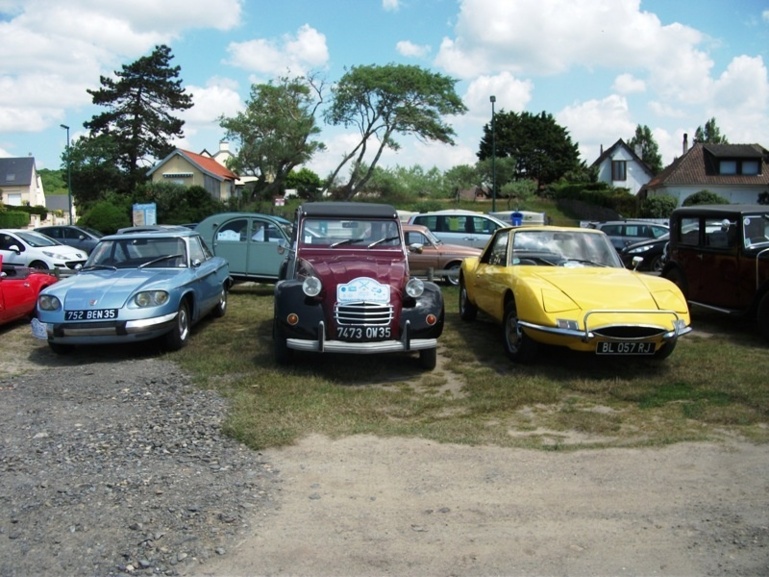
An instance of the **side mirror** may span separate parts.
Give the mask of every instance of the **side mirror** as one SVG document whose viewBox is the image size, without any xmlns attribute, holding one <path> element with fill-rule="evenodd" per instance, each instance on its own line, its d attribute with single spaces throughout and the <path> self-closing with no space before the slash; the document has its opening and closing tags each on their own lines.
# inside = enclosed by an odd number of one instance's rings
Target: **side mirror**
<svg viewBox="0 0 769 577">
<path fill-rule="evenodd" d="M 416 243 L 409 245 L 409 251 L 416 254 L 422 254 L 423 250 L 423 245 Z"/>
<path fill-rule="evenodd" d="M 727 219 L 723 219 L 721 223 L 721 228 L 724 232 L 728 231 L 731 224 L 729 220 Z"/>
<path fill-rule="evenodd" d="M 17 255 L 21 253 L 21 251 L 17 244 L 16 246 L 15 244 L 9 246 L 8 249 L 9 250 L 16 253 Z"/>
<path fill-rule="evenodd" d="M 639 256 L 634 256 L 632 259 L 632 270 L 636 270 L 644 260 L 643 257 Z"/>
</svg>

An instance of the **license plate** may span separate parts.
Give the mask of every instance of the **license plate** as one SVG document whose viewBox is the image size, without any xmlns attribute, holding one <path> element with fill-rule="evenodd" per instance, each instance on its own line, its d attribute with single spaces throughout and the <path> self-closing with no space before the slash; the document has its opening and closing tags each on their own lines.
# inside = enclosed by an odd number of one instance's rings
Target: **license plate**
<svg viewBox="0 0 769 577">
<path fill-rule="evenodd" d="M 596 354 L 603 355 L 649 355 L 654 353 L 655 346 L 653 342 L 621 341 L 602 341 L 597 343 Z"/>
<path fill-rule="evenodd" d="M 341 326 L 337 328 L 337 339 L 345 341 L 376 341 L 389 339 L 391 334 L 391 330 L 389 326 L 383 327 L 347 327 Z"/>
<path fill-rule="evenodd" d="M 103 320 L 113 320 L 118 318 L 118 309 L 94 309 L 92 310 L 75 310 L 65 311 L 65 320 L 68 321 Z"/>
</svg>

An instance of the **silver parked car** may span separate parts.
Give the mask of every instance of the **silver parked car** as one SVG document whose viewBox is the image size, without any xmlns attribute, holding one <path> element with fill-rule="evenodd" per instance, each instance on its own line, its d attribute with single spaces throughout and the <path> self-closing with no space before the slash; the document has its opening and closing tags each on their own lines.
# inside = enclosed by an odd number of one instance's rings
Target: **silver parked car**
<svg viewBox="0 0 769 577">
<path fill-rule="evenodd" d="M 409 223 L 425 226 L 440 240 L 447 244 L 469 246 L 483 249 L 495 231 L 500 228 L 507 227 L 511 225 L 498 218 L 484 213 L 458 209 L 448 209 L 439 211 L 429 212 L 412 215 L 409 219 Z"/>
</svg>

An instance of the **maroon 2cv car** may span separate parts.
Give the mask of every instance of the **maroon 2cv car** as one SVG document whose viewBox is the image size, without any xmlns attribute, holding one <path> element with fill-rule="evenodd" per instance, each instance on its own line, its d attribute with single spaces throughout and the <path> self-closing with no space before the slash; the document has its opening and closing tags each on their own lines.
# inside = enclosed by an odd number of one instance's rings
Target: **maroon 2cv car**
<svg viewBox="0 0 769 577">
<path fill-rule="evenodd" d="M 390 205 L 353 202 L 317 202 L 304 204 L 297 209 L 290 252 L 275 287 L 273 336 L 276 361 L 282 364 L 289 363 L 295 350 L 301 351 L 364 354 L 406 352 L 418 352 L 421 365 L 430 371 L 436 364 L 437 339 L 443 331 L 444 305 L 440 289 L 435 283 L 423 281 L 410 275 L 402 226 L 395 209 Z"/>
</svg>

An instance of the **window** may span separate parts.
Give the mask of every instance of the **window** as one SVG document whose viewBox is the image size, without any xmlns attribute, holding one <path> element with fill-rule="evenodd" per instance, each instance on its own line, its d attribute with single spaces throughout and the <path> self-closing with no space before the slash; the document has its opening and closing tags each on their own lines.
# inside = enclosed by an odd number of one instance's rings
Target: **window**
<svg viewBox="0 0 769 577">
<path fill-rule="evenodd" d="M 625 181 L 627 178 L 627 165 L 626 161 L 612 161 L 612 181 Z"/>
<path fill-rule="evenodd" d="M 747 175 L 756 175 L 760 174 L 759 168 L 760 166 L 758 160 L 747 160 L 742 162 L 742 174 Z"/>
<path fill-rule="evenodd" d="M 723 175 L 732 175 L 737 174 L 737 162 L 734 160 L 721 160 L 719 163 L 719 173 Z"/>
</svg>

